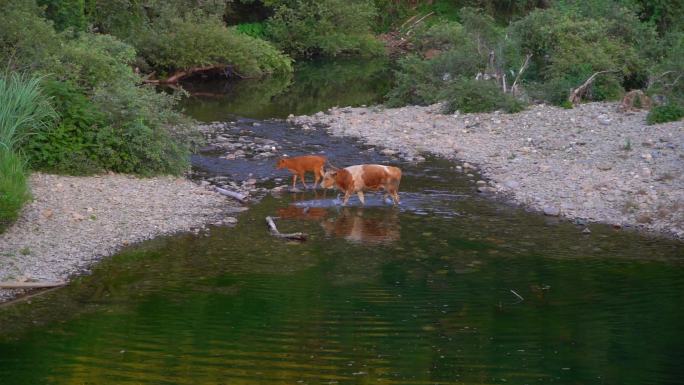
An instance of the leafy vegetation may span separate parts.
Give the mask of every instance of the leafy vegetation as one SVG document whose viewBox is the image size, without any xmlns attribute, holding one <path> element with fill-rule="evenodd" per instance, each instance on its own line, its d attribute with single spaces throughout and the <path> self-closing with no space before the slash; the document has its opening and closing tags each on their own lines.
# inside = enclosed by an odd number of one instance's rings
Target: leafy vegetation
<svg viewBox="0 0 684 385">
<path fill-rule="evenodd" d="M 654 107 L 648 114 L 647 119 L 648 124 L 654 124 L 681 120 L 684 116 L 684 107 L 679 105 L 671 104 L 665 104 L 667 105 L 658 106 Z"/>
<path fill-rule="evenodd" d="M 55 113 L 40 88 L 40 78 L 12 73 L 0 75 L 0 228 L 16 219 L 22 206 L 30 197 L 29 189 L 26 180 L 25 162 L 20 155 L 20 146 L 26 142 L 33 129 L 49 127 Z"/>
<path fill-rule="evenodd" d="M 427 104 L 443 100 L 451 108 L 468 109 L 468 100 L 476 101 L 480 108 L 509 110 L 501 101 L 514 97 L 523 102 L 543 101 L 566 106 L 572 90 L 592 79 L 578 96 L 587 101 L 617 100 L 631 89 L 645 89 L 672 104 L 681 105 L 684 83 L 675 79 L 684 72 L 681 58 L 684 53 L 684 46 L 680 24 L 660 36 L 655 23 L 668 23 L 669 16 L 643 13 L 645 5 L 639 2 L 619 1 L 559 1 L 552 2 L 552 7 L 535 9 L 504 27 L 486 9 L 462 8 L 448 18 L 444 17 L 414 26 L 411 40 L 415 54 L 399 60 L 395 86 L 388 96 L 388 105 Z M 519 10 L 530 9 L 530 3 L 521 2 Z M 518 101 L 509 111 L 516 111 L 521 106 Z M 466 85 L 480 90 L 465 89 Z"/>
<path fill-rule="evenodd" d="M 268 20 L 266 32 L 268 38 L 277 44 L 281 49 L 295 57 L 332 56 L 354 54 L 368 56 L 380 55 L 384 52 L 384 48 L 371 32 L 371 27 L 375 14 L 375 9 L 371 1 L 361 0 L 294 0 L 290 1 L 273 2 L 275 6 L 275 14 Z"/>
</svg>

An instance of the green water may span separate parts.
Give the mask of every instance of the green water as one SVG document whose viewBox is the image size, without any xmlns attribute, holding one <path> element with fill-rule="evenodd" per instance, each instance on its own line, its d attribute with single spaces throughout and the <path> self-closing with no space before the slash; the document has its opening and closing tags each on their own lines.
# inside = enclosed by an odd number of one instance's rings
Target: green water
<svg viewBox="0 0 684 385">
<path fill-rule="evenodd" d="M 293 200 L 322 201 L 312 193 L 278 198 L 269 197 L 241 216 L 237 228 L 215 228 L 207 235 L 187 235 L 158 239 L 129 249 L 98 266 L 91 276 L 80 278 L 70 287 L 0 310 L 0 383 L 5 384 L 328 384 L 502 384 L 560 383 L 565 384 L 681 384 L 684 356 L 684 281 L 681 244 L 594 225 L 592 235 L 581 235 L 577 226 L 526 213 L 470 194 L 472 187 L 462 180 L 437 179 L 449 165 L 442 161 L 431 161 L 428 173 L 407 167 L 403 209 L 384 207 L 313 208 L 306 212 L 290 204 Z M 267 235 L 264 216 L 279 214 L 281 231 L 306 231 L 312 238 L 303 244 L 283 242 Z"/>
<path fill-rule="evenodd" d="M 236 116 L 256 119 L 285 118 L 290 114 L 298 115 L 309 114 L 325 110 L 333 106 L 355 106 L 381 103 L 391 84 L 391 73 L 386 59 L 366 60 L 348 60 L 304 62 L 296 65 L 296 72 L 292 76 L 236 81 L 197 82 L 182 85 L 193 95 L 183 101 L 184 111 L 199 120 L 210 121 L 232 119 Z"/>
<path fill-rule="evenodd" d="M 91 275 L 76 279 L 71 285 L 0 309 L 0 385 L 47 384 L 645 384 L 684 384 L 684 246 L 677 242 L 591 224 L 591 234 L 582 234 L 582 228 L 561 220 L 535 215 L 477 194 L 472 181 L 453 171 L 453 163 L 431 158 L 420 165 L 402 163 L 401 207 L 384 206 L 368 195 L 369 208 L 333 206 L 330 192 L 269 196 L 240 216 L 236 228 L 213 228 L 207 233 L 164 237 L 134 246 L 96 266 Z M 193 102 L 197 119 L 216 120 L 238 115 L 257 117 L 282 115 L 291 107 L 295 113 L 337 104 L 345 90 L 338 80 L 331 80 L 332 87 L 315 89 L 322 99 L 307 98 L 306 86 L 291 83 L 285 96 L 272 96 L 260 105 L 258 94 L 248 90 L 219 102 L 212 95 Z M 306 152 L 323 149 L 346 162 L 380 159 L 352 141 L 329 138 L 319 131 L 297 132 L 280 123 L 265 123 L 250 129 L 292 147 L 299 144 Z M 306 231 L 311 238 L 305 243 L 284 242 L 269 235 L 263 218 L 276 215 L 281 232 Z M 259 178 L 271 175 L 262 160 L 253 160 Z M 227 174 L 240 171 L 227 162 L 215 167 Z M 351 63 L 350 74 L 364 65 Z M 365 96 L 364 87 L 350 88 Z M 250 168 L 249 158 L 238 167 Z"/>
</svg>

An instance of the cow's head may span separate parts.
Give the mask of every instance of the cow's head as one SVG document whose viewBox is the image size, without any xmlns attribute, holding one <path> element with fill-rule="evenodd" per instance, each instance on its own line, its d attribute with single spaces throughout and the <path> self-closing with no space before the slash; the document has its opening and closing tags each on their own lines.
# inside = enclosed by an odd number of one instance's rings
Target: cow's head
<svg viewBox="0 0 684 385">
<path fill-rule="evenodd" d="M 276 167 L 277 169 L 281 169 L 285 167 L 286 165 L 286 158 L 279 158 L 277 162 L 277 166 Z"/>
<path fill-rule="evenodd" d="M 336 170 L 326 170 L 323 176 L 323 180 L 321 183 L 322 188 L 330 189 L 334 188 L 335 184 L 335 182 L 338 172 L 338 170 L 334 169 Z"/>
</svg>

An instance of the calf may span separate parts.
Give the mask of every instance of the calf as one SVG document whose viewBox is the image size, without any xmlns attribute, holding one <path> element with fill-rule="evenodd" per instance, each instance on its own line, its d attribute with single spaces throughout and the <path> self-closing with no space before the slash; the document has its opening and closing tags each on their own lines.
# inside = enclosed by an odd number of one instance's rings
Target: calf
<svg viewBox="0 0 684 385">
<path fill-rule="evenodd" d="M 296 182 L 298 175 L 305 189 L 308 187 L 305 182 L 304 176 L 306 171 L 313 171 L 315 179 L 313 188 L 315 188 L 319 181 L 323 176 L 323 170 L 327 157 L 312 155 L 303 156 L 280 158 L 277 163 L 277 169 L 281 169 L 285 168 L 294 174 L 293 177 L 293 188 L 295 188 Z"/>
<path fill-rule="evenodd" d="M 384 197 L 391 196 L 395 205 L 399 203 L 398 189 L 400 182 L 402 173 L 400 169 L 396 167 L 372 164 L 367 165 L 357 165 L 335 170 L 326 171 L 323 177 L 322 187 L 327 188 L 331 188 L 336 187 L 344 193 L 343 205 L 346 205 L 352 193 L 357 193 L 362 204 L 365 204 L 363 192 L 367 190 L 375 191 L 384 190 L 385 193 Z"/>
</svg>

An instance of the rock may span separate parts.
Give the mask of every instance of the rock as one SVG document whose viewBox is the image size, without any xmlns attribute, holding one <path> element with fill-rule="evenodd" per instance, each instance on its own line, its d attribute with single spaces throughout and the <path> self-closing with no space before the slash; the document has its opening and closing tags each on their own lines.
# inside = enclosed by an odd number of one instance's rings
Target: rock
<svg viewBox="0 0 684 385">
<path fill-rule="evenodd" d="M 394 150 L 390 149 L 384 149 L 380 151 L 381 153 L 382 154 L 388 156 L 396 155 L 398 152 Z"/>
<path fill-rule="evenodd" d="M 223 219 L 223 223 L 228 224 L 236 224 L 238 222 L 237 218 L 231 217 L 227 217 Z"/>
<path fill-rule="evenodd" d="M 591 230 L 587 227 L 586 227 L 582 230 L 582 234 L 590 234 L 591 232 Z"/>
<path fill-rule="evenodd" d="M 476 184 L 478 187 L 482 187 L 487 186 L 487 182 L 483 180 L 478 180 L 476 183 Z"/>
<path fill-rule="evenodd" d="M 648 214 L 642 213 L 644 214 L 640 214 L 636 217 L 636 221 L 641 224 L 645 224 L 653 222 L 652 221 L 652 217 Z"/>
<path fill-rule="evenodd" d="M 517 181 L 510 179 L 508 179 L 503 182 L 503 184 L 504 186 L 512 190 L 517 189 L 521 186 L 520 185 Z"/>
<path fill-rule="evenodd" d="M 552 206 L 545 206 L 544 205 L 543 210 L 544 215 L 551 216 L 559 216 L 560 214 L 560 210 L 558 207 Z"/>
<path fill-rule="evenodd" d="M 596 168 L 603 171 L 607 171 L 612 169 L 612 165 L 606 162 L 600 162 L 596 164 Z"/>
</svg>

